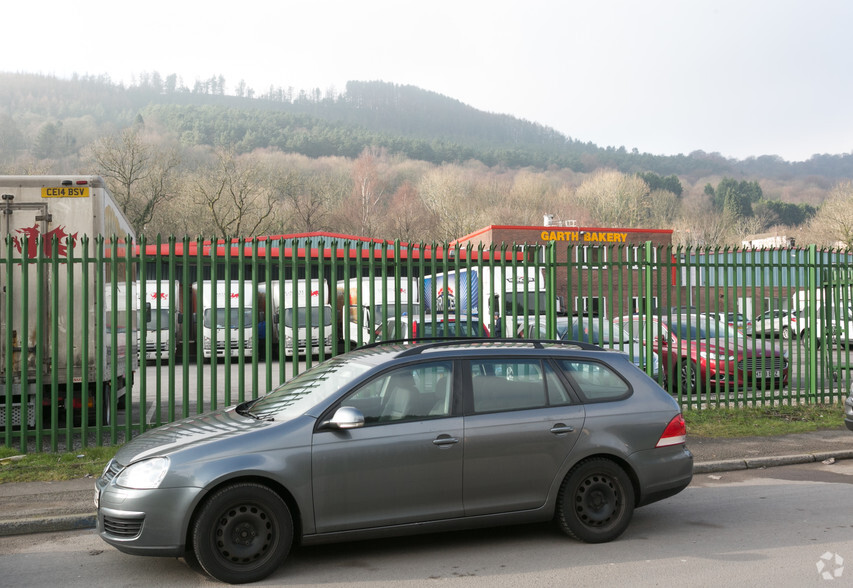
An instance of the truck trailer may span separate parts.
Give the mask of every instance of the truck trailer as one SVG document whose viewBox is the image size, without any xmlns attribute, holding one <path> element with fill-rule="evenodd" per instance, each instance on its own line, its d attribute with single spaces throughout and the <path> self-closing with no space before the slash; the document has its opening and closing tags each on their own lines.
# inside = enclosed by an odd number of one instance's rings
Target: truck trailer
<svg viewBox="0 0 853 588">
<path fill-rule="evenodd" d="M 373 342 L 376 330 L 381 327 L 386 320 L 397 315 L 418 314 L 417 297 L 417 288 L 413 288 L 414 296 L 409 296 L 409 278 L 402 277 L 398 286 L 393 275 L 386 279 L 381 277 L 344 280 L 338 283 L 336 293 L 339 324 L 338 330 L 341 341 L 348 341 L 352 347 Z"/>
<path fill-rule="evenodd" d="M 136 238 L 132 228 L 100 176 L 54 176 L 0 176 L 0 257 L 3 276 L 0 287 L 0 427 L 34 426 L 40 417 L 63 420 L 70 415 L 78 423 L 88 412 L 88 421 L 109 424 L 114 409 L 131 386 L 138 364 L 136 348 L 137 297 L 134 292 L 135 270 L 129 259 L 131 242 Z M 100 249 L 98 237 L 105 238 Z"/>
<path fill-rule="evenodd" d="M 167 359 L 175 350 L 175 343 L 181 339 L 182 314 L 178 309 L 176 302 L 180 298 L 181 291 L 179 283 L 172 284 L 169 280 L 147 280 L 138 286 L 140 311 L 139 330 L 140 335 L 139 348 L 146 360 Z M 143 331 L 145 339 L 141 340 Z"/>
<path fill-rule="evenodd" d="M 476 316 L 491 332 L 493 337 L 522 337 L 531 324 L 537 324 L 541 315 L 547 313 L 547 302 L 545 294 L 545 279 L 540 270 L 534 267 L 489 266 L 468 268 L 421 277 L 419 295 L 425 314 L 454 314 Z"/>
</svg>

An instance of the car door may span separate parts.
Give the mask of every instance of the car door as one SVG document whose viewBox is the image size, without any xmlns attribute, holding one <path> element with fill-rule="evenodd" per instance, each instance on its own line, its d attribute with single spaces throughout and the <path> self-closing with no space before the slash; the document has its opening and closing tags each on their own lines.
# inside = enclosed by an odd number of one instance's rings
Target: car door
<svg viewBox="0 0 853 588">
<path fill-rule="evenodd" d="M 463 483 L 465 515 L 470 516 L 538 508 L 544 504 L 558 472 L 570 453 L 583 429 L 584 407 L 571 395 L 548 362 L 533 358 L 489 359 L 464 361 L 463 378 L 466 382 L 465 409 L 465 453 Z"/>
<path fill-rule="evenodd" d="M 313 434 L 312 469 L 315 525 L 318 533 L 349 530 L 458 517 L 462 515 L 463 420 L 454 407 L 451 361 L 421 363 L 388 371 L 367 382 L 341 401 L 337 406 L 352 406 L 362 411 L 366 422 L 363 427 L 338 431 L 318 430 Z M 400 401 L 401 390 L 407 399 Z"/>
</svg>

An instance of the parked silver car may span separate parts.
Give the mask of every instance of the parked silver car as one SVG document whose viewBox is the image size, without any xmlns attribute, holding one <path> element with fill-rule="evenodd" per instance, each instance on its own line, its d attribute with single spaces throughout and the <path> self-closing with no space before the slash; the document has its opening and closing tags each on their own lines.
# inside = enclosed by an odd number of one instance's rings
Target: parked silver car
<svg viewBox="0 0 853 588">
<path fill-rule="evenodd" d="M 148 431 L 122 447 L 95 483 L 98 533 L 107 543 L 129 554 L 185 557 L 215 578 L 232 584 L 258 581 L 273 573 L 286 558 L 294 542 L 305 544 L 553 520 L 570 536 L 592 543 L 614 540 L 626 530 L 635 508 L 681 492 L 692 479 L 693 458 L 686 446 L 686 428 L 678 404 L 623 355 L 592 345 L 474 339 L 465 341 L 373 345 L 331 359 L 299 375 L 263 397 Z"/>
<path fill-rule="evenodd" d="M 557 316 L 556 321 L 556 335 L 555 339 L 565 341 L 577 341 L 595 344 L 605 348 L 621 351 L 628 354 L 635 366 L 645 371 L 647 346 L 641 342 L 639 336 L 632 338 L 628 331 L 617 324 L 611 324 L 610 319 L 595 317 L 575 317 Z M 547 330 L 545 321 L 530 326 L 527 335 L 530 339 L 544 338 Z M 657 378 L 660 364 L 658 353 L 651 351 L 651 370 L 647 372 L 653 378 Z"/>
</svg>

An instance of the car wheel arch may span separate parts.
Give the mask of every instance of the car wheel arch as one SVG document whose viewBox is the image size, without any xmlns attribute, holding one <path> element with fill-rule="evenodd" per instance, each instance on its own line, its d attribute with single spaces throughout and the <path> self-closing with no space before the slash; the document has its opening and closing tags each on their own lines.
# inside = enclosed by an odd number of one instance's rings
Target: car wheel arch
<svg viewBox="0 0 853 588">
<path fill-rule="evenodd" d="M 192 506 L 190 515 L 185 522 L 184 537 L 185 549 L 189 551 L 193 548 L 192 541 L 192 532 L 197 518 L 206 501 L 220 489 L 232 485 L 246 483 L 262 485 L 272 490 L 282 498 L 291 513 L 293 526 L 293 539 L 294 545 L 300 543 L 303 535 L 303 513 L 297 501 L 291 492 L 281 483 L 271 478 L 258 475 L 243 475 L 221 478 L 205 488 L 204 492 L 199 494 Z"/>
<path fill-rule="evenodd" d="M 556 476 L 554 488 L 551 493 L 550 508 L 553 508 L 556 517 L 556 507 L 560 489 L 567 478 L 578 468 L 583 464 L 587 462 L 602 459 L 609 460 L 619 467 L 628 476 L 634 491 L 634 507 L 638 506 L 641 502 L 641 487 L 639 478 L 635 470 L 627 459 L 615 453 L 598 452 L 595 452 L 576 457 L 571 463 L 561 471 L 560 475 Z"/>
</svg>

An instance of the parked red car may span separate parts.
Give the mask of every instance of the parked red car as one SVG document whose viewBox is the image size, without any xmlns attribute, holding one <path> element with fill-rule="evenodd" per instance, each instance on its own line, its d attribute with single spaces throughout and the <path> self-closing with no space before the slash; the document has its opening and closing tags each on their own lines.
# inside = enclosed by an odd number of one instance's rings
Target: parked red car
<svg viewBox="0 0 853 588">
<path fill-rule="evenodd" d="M 770 345 L 744 338 L 737 330 L 718 320 L 713 315 L 681 314 L 673 316 L 661 316 L 653 318 L 652 333 L 652 348 L 660 356 L 661 368 L 665 375 L 666 386 L 673 394 L 680 389 L 685 392 L 697 393 L 717 387 L 728 389 L 763 389 L 783 386 L 788 381 L 789 363 L 784 352 Z M 630 331 L 633 337 L 645 338 L 644 316 L 619 317 L 614 321 Z"/>
</svg>

